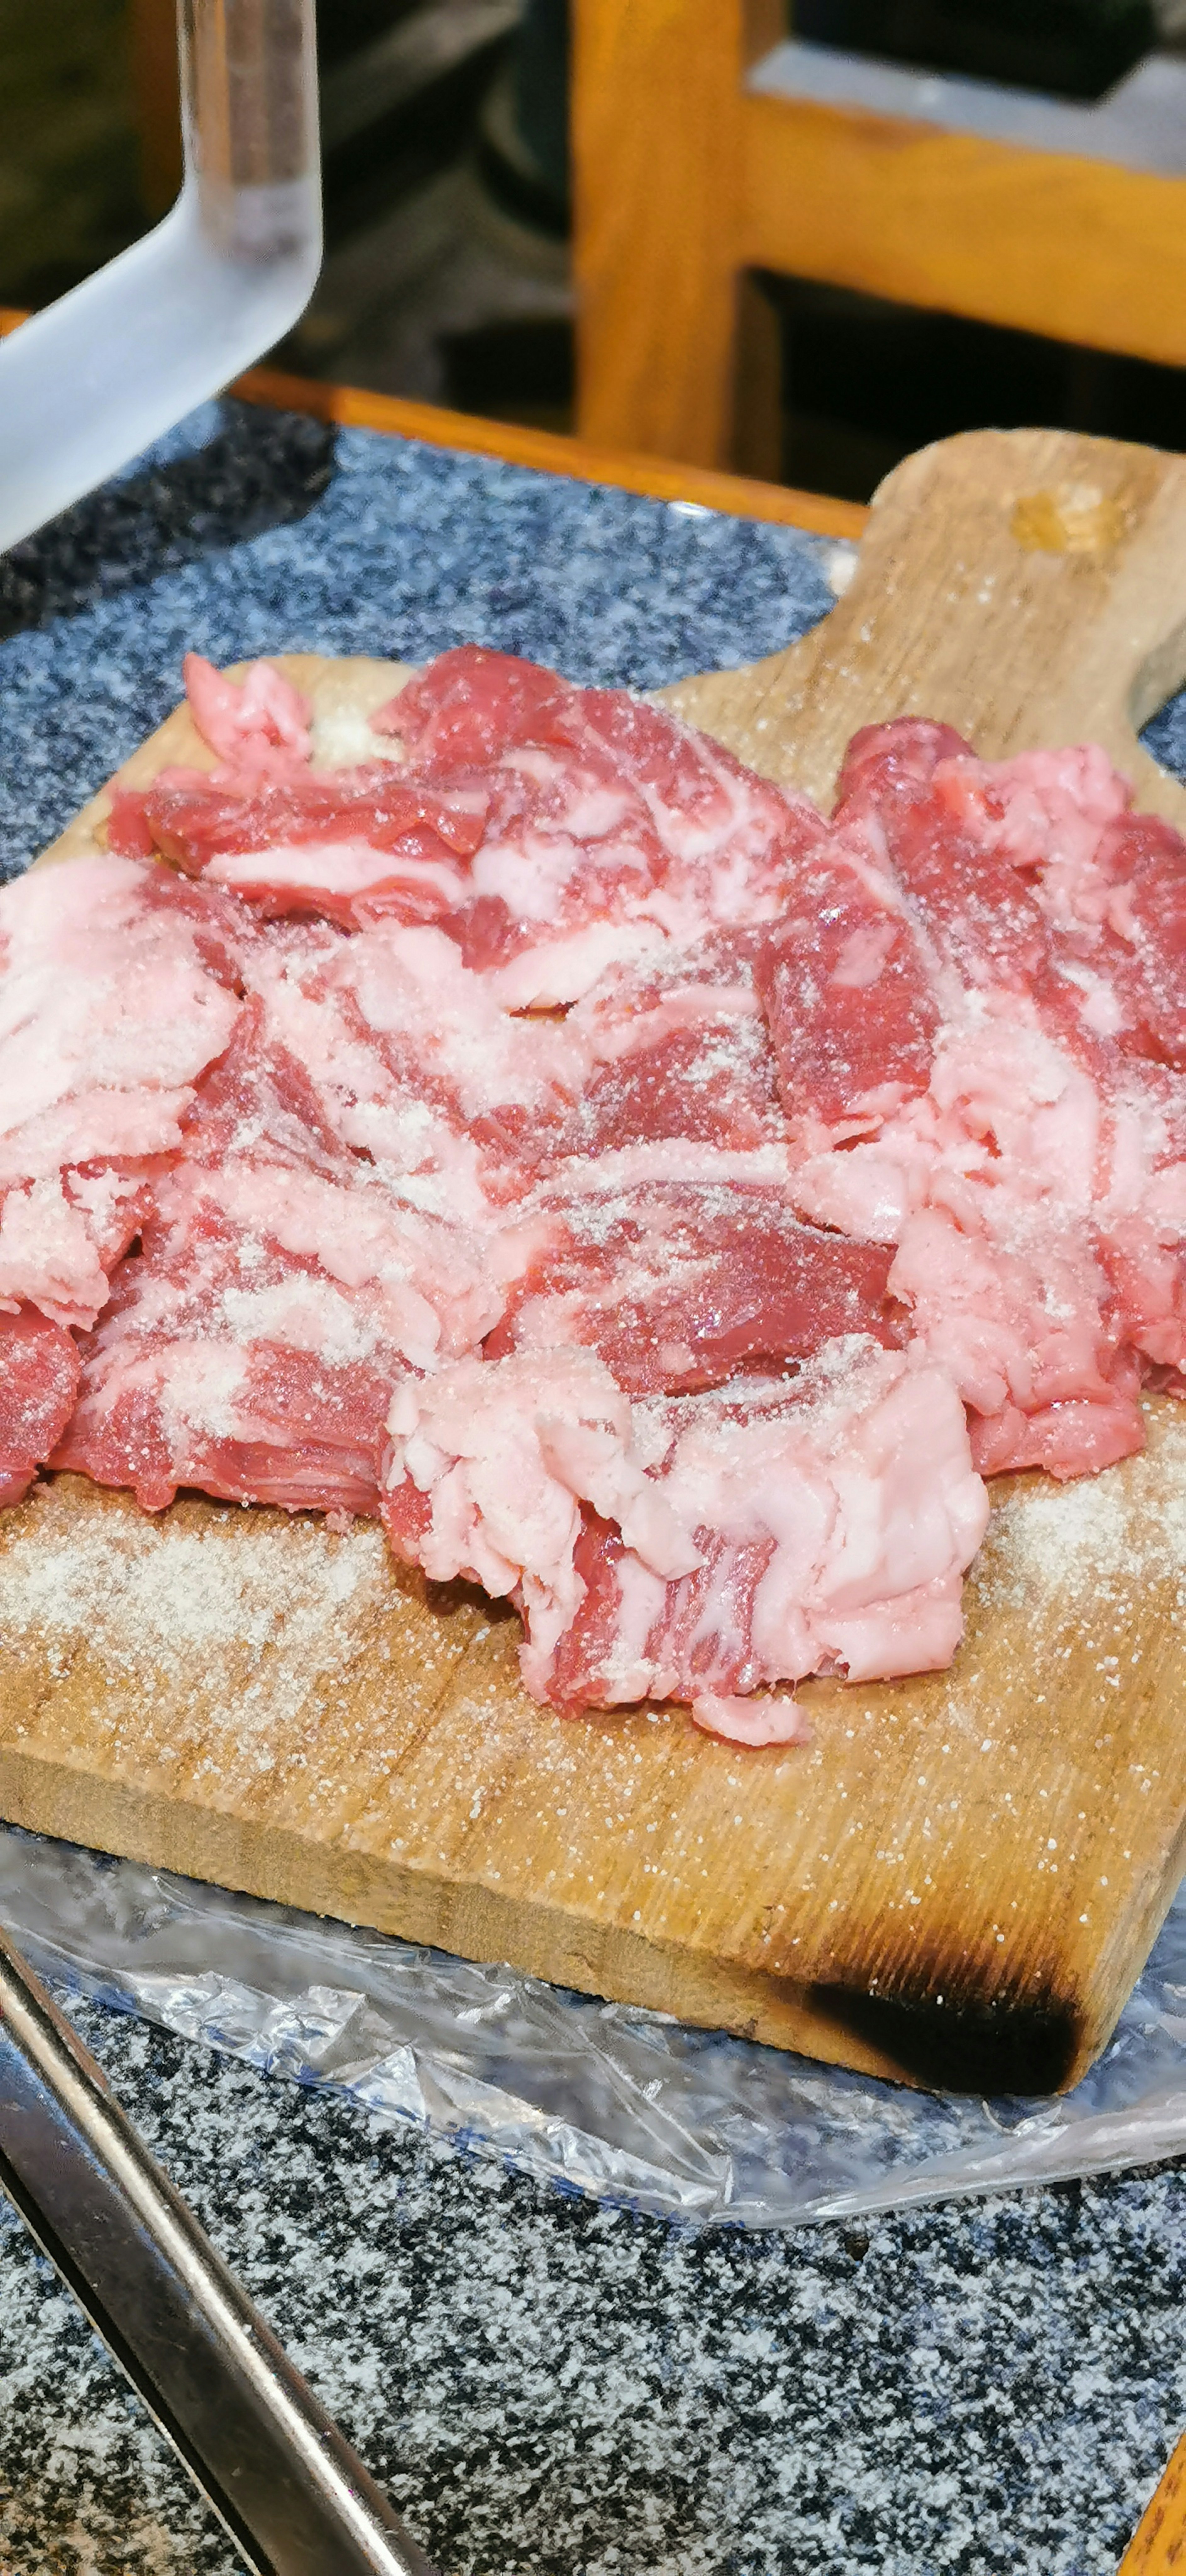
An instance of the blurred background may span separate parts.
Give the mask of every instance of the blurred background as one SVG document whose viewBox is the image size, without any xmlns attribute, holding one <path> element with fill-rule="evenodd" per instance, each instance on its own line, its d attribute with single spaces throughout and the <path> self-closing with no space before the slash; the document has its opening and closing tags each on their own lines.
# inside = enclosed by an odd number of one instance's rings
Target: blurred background
<svg viewBox="0 0 1186 2576">
<path fill-rule="evenodd" d="M 566 0 L 322 0 L 319 31 L 327 234 L 326 266 L 310 310 L 274 358 L 288 370 L 558 431 L 574 426 L 574 345 L 568 150 L 569 54 Z M 757 271 L 752 282 L 777 349 L 776 420 L 765 425 L 757 469 L 787 482 L 863 500 L 903 452 L 964 427 L 1044 422 L 1186 448 L 1186 372 L 1154 355 L 1137 355 L 879 296 L 787 272 Z M 173 0 L 0 0 L 0 304 L 29 309 L 52 299 L 139 235 L 171 202 L 179 177 Z M 882 67 L 904 66 L 935 79 L 973 80 L 1080 112 L 1127 91 L 1165 119 L 1178 93 L 1150 82 L 1150 66 L 1186 76 L 1186 0 L 800 0 L 784 31 Z M 773 43 L 785 29 L 779 11 L 762 20 Z"/>
</svg>

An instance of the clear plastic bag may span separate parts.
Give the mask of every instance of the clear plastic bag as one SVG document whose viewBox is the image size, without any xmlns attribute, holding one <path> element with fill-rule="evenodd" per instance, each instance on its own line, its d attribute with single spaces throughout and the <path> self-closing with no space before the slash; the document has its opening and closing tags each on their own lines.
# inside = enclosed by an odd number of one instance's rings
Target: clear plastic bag
<svg viewBox="0 0 1186 2576">
<path fill-rule="evenodd" d="M 1069 2097 L 1035 2102 L 936 2096 L 831 2068 L 637 2009 L 580 1997 L 503 1967 L 484 1966 L 7 1828 L 0 1828 L 0 1917 L 41 1973 L 280 2075 L 340 2093 L 390 2121 L 410 2121 L 549 2182 L 662 2217 L 763 2229 L 1143 2163 L 1186 2151 L 1186 1885 L 1106 2051 Z"/>
</svg>

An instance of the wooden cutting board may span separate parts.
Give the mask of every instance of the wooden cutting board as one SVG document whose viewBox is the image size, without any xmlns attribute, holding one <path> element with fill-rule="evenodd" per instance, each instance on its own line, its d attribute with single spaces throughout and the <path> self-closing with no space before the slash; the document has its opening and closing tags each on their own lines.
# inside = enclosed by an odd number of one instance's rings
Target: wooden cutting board
<svg viewBox="0 0 1186 2576">
<path fill-rule="evenodd" d="M 990 1533 L 968 1592 L 968 1636 L 950 1672 L 886 1686 L 807 1685 L 813 1747 L 746 1752 L 700 1735 L 680 1708 L 562 1721 L 530 1703 L 515 1680 L 516 1618 L 463 1586 L 435 1588 L 389 1563 L 379 1533 L 189 1499 L 152 1521 L 126 1499 L 59 1476 L 0 1521 L 0 1811 L 22 1824 L 258 1893 L 848 2064 L 939 2086 L 1042 2092 L 1073 2084 L 1102 2044 L 1151 1944 L 1186 1859 L 1186 1406 L 1151 1401 L 1147 1454 L 1068 1491 L 1031 1476 L 997 1487 Z M 1134 447 L 1046 433 L 979 433 L 911 457 L 882 487 L 850 591 L 815 634 L 759 666 L 683 682 L 665 696 L 765 771 L 826 799 L 846 737 L 862 722 L 912 711 L 953 721 L 990 755 L 1094 735 L 1137 782 L 1138 801 L 1186 823 L 1186 794 L 1140 751 L 1133 730 L 1186 675 L 1186 462 Z M 391 666 L 294 664 L 321 704 L 344 692 L 372 706 L 394 685 Z M 183 716 L 130 765 L 142 775 L 183 748 Z M 89 846 L 100 799 L 52 855 Z"/>
</svg>

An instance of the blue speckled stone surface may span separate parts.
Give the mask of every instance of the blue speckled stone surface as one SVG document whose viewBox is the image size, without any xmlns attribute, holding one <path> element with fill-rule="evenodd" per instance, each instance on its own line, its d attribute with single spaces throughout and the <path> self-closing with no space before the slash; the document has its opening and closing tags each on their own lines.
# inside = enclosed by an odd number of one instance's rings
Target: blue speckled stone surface
<svg viewBox="0 0 1186 2576">
<path fill-rule="evenodd" d="M 0 562 L 0 862 L 9 874 L 41 848 L 178 700 L 182 652 L 192 646 L 219 662 L 278 649 L 365 653 L 418 661 L 462 640 L 479 640 L 551 664 L 577 680 L 645 686 L 773 650 L 802 632 L 831 605 L 819 543 L 794 532 L 545 477 L 499 463 L 227 403 L 208 406 L 142 465 Z"/>
<path fill-rule="evenodd" d="M 858 2568 L 918 2576 L 1109 2576 L 1186 2414 L 1186 2166 L 777 2237 L 699 2238 L 560 2197 L 170 2037 L 78 2001 L 70 2007 L 134 2118 L 426 2545 L 454 2576 L 814 2576 Z M 464 457 L 226 405 L 210 406 L 108 489 L 0 564 L 0 870 L 22 867 L 174 703 L 187 644 L 220 659 L 288 648 L 423 657 L 467 636 L 527 653 L 580 678 L 645 685 L 777 648 L 826 610 L 825 548 L 786 529 L 746 525 Z M 0 2576 L 233 2576 L 236 2560 L 19 2225 L 0 2203 Z M 1158 757 L 1186 771 L 1183 701 L 1149 730 Z"/>
</svg>

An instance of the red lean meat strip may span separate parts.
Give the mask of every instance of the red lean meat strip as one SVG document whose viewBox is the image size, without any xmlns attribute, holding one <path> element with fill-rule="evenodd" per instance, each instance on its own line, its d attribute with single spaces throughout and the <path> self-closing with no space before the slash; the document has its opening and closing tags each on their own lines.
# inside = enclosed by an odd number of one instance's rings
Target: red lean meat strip
<svg viewBox="0 0 1186 2576">
<path fill-rule="evenodd" d="M 12 1314 L 0 1315 L 0 1507 L 20 1501 L 39 1465 L 48 1459 L 69 1419 L 76 1397 L 80 1371 L 79 1353 L 71 1333 L 26 1305 Z"/>
<path fill-rule="evenodd" d="M 568 1015 L 566 1026 L 589 1050 L 587 1074 L 556 1151 L 592 1158 L 639 1143 L 681 1139 L 738 1153 L 786 1143 L 786 1123 L 777 1096 L 774 1053 L 753 976 L 753 954 L 768 934 L 750 931 L 714 934 L 690 948 L 670 948 L 631 966 L 612 966 Z"/>
<path fill-rule="evenodd" d="M 929 935 L 938 958 L 968 987 L 1028 992 L 1047 964 L 1049 946 L 1043 913 L 1008 855 L 993 843 L 965 832 L 960 809 L 944 796 L 940 772 L 944 764 L 971 756 L 970 749 L 950 727 L 903 718 L 896 723 L 862 729 L 850 744 L 839 779 L 835 821 L 841 826 L 872 825 L 875 847 L 884 847 L 895 882 L 911 898 L 916 918 Z"/>
<path fill-rule="evenodd" d="M 393 1547 L 438 1580 L 464 1574 L 520 1604 L 528 1633 L 520 1658 L 527 1689 L 565 1710 L 658 1697 L 690 1698 L 714 1730 L 729 1720 L 731 1695 L 838 1665 L 858 1678 L 946 1664 L 959 1638 L 961 1577 L 984 1532 L 988 1501 L 970 1463 L 962 1410 L 946 1375 L 894 1354 L 853 1345 L 827 1346 L 798 1383 L 631 1406 L 604 1365 L 587 1353 L 516 1355 L 496 1363 L 468 1361 L 396 1392 L 383 1512 Z M 793 1712 L 773 1732 L 800 1733 Z"/>
<path fill-rule="evenodd" d="M 596 1189 L 596 1165 L 580 1193 L 545 1185 L 531 1203 L 531 1216 L 540 1220 L 540 1239 L 524 1273 L 509 1290 L 507 1309 L 484 1347 L 493 1359 L 513 1350 L 541 1353 L 575 1344 L 596 1350 L 627 1393 L 674 1392 L 721 1385 L 738 1373 L 777 1373 L 785 1362 L 800 1362 L 840 1335 L 867 1335 L 887 1343 L 900 1337 L 886 1292 L 892 1254 L 881 1245 L 856 1243 L 802 1224 L 779 1189 L 743 1185 L 645 1184 L 624 1190 Z"/>
<path fill-rule="evenodd" d="M 869 866 L 856 846 L 847 851 L 837 835 L 829 849 L 812 853 L 797 879 L 790 909 L 760 949 L 754 974 L 770 1027 L 784 1111 L 801 1134 L 827 1129 L 835 1142 L 876 1127 L 890 1110 L 927 1091 L 940 1016 L 931 959 L 892 882 Z"/>
</svg>

